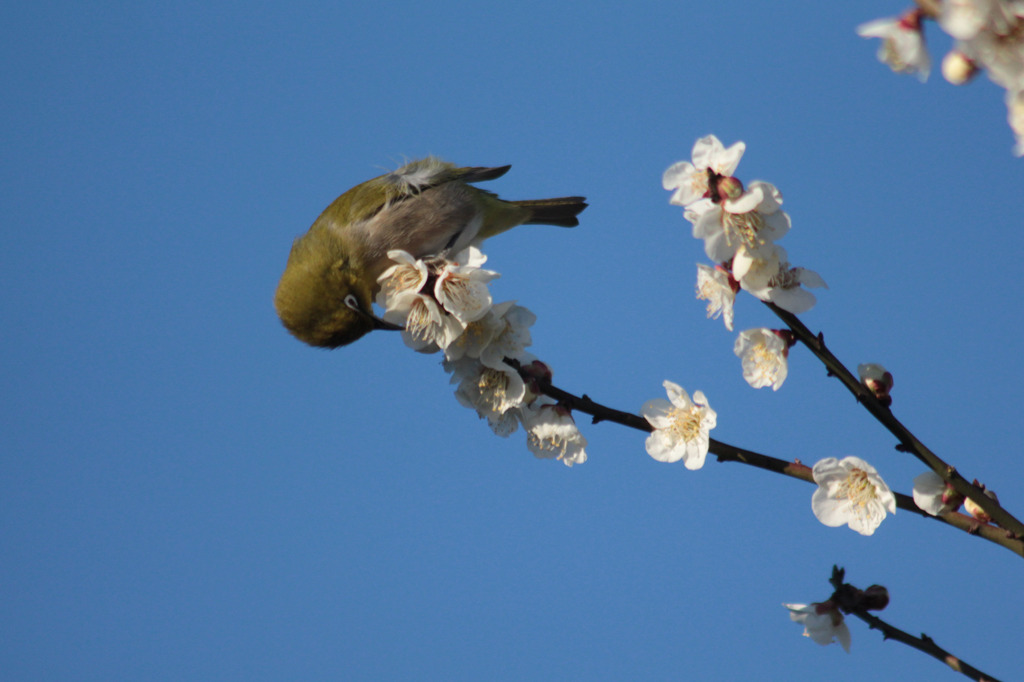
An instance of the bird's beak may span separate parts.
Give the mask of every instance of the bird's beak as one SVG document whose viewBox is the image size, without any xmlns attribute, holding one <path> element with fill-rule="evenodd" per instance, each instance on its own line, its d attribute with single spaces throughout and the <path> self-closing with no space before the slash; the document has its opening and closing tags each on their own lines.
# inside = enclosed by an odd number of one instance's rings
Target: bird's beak
<svg viewBox="0 0 1024 682">
<path fill-rule="evenodd" d="M 400 331 L 404 329 L 404 327 L 384 320 L 374 315 L 369 315 L 373 323 L 374 329 L 388 330 L 395 331 Z"/>
<path fill-rule="evenodd" d="M 373 329 L 389 330 L 394 331 L 396 330 L 401 331 L 405 327 L 385 321 L 373 314 L 373 312 L 365 309 L 360 305 L 357 297 L 351 294 L 344 299 L 345 305 L 357 313 L 366 317 L 371 321 Z"/>
</svg>

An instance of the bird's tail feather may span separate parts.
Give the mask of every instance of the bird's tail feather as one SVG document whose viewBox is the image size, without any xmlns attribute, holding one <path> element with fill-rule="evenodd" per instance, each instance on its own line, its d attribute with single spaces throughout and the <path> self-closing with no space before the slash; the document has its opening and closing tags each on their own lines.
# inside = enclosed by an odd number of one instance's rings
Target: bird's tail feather
<svg viewBox="0 0 1024 682">
<path fill-rule="evenodd" d="M 587 206 L 584 197 L 574 196 L 537 200 L 529 200 L 511 201 L 508 202 L 528 209 L 532 212 L 524 224 L 545 224 L 566 227 L 576 227 L 579 223 L 577 217 Z"/>
</svg>

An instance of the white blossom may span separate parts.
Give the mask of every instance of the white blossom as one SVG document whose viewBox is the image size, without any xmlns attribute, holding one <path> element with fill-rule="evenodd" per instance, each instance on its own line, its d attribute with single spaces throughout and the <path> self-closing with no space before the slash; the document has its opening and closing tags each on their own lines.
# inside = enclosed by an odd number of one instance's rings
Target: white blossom
<svg viewBox="0 0 1024 682">
<path fill-rule="evenodd" d="M 518 429 L 519 417 L 519 409 L 528 399 L 528 393 L 524 382 L 517 371 L 506 365 L 502 368 L 489 367 L 478 360 L 470 358 L 464 358 L 456 362 L 444 361 L 445 369 L 453 374 L 452 383 L 458 383 L 455 394 L 460 403 L 475 410 L 480 417 L 488 419 L 488 424 L 497 435 L 506 437 Z"/>
<path fill-rule="evenodd" d="M 677 162 L 667 169 L 663 175 L 663 188 L 674 192 L 670 200 L 671 204 L 687 207 L 706 196 L 709 189 L 709 171 L 722 176 L 732 176 L 745 150 L 745 143 L 737 142 L 726 149 L 716 136 L 710 135 L 697 140 L 692 151 L 692 162 L 686 161 Z"/>
<path fill-rule="evenodd" d="M 877 53 L 878 59 L 889 66 L 896 73 L 915 73 L 922 82 L 926 81 L 930 71 L 930 58 L 926 48 L 918 10 L 912 10 L 901 16 L 875 20 L 858 26 L 857 34 L 866 38 L 880 38 L 882 42 Z"/>
<path fill-rule="evenodd" d="M 402 335 L 403 341 L 410 347 L 420 352 L 431 353 L 445 348 L 462 333 L 464 326 L 454 317 L 446 313 L 433 297 L 407 290 L 394 295 L 389 302 L 390 306 L 383 315 L 384 321 L 403 326 Z"/>
<path fill-rule="evenodd" d="M 569 410 L 558 405 L 546 398 L 539 398 L 531 404 L 522 406 L 519 413 L 526 431 L 528 448 L 537 458 L 556 459 L 568 466 L 585 463 L 587 456 L 585 449 L 587 441 L 580 432 Z"/>
<path fill-rule="evenodd" d="M 971 39 L 958 41 L 955 47 L 981 67 L 992 81 L 1009 91 L 1017 90 L 1024 86 L 1024 35 L 1024 30 L 1018 27 L 1006 33 L 1001 33 L 990 30 L 983 30 Z"/>
<path fill-rule="evenodd" d="M 997 3 L 993 0 L 943 0 L 940 5 L 940 13 L 937 21 L 944 31 L 954 38 L 960 40 L 968 40 L 973 38 L 983 29 L 989 26 L 995 12 Z"/>
<path fill-rule="evenodd" d="M 951 486 L 937 474 L 929 470 L 914 478 L 912 494 L 916 506 L 929 514 L 934 516 L 944 513 L 957 510 L 965 499 L 953 490 Z"/>
<path fill-rule="evenodd" d="M 707 317 L 712 320 L 721 317 L 728 331 L 733 331 L 735 291 L 733 287 L 735 281 L 727 270 L 719 266 L 712 267 L 705 264 L 697 264 L 698 271 L 696 289 L 698 299 L 707 301 Z"/>
<path fill-rule="evenodd" d="M 427 281 L 429 275 L 428 268 L 425 262 L 402 250 L 391 250 L 386 254 L 395 264 L 383 272 L 378 278 L 380 289 L 376 298 L 376 303 L 386 310 L 395 308 L 394 300 L 398 295 L 410 292 L 415 293 L 420 292 Z"/>
<path fill-rule="evenodd" d="M 722 263 L 730 260 L 741 246 L 755 248 L 776 241 L 786 234 L 790 227 L 790 217 L 780 208 L 781 195 L 773 185 L 755 180 L 739 197 L 716 204 L 704 204 L 706 210 L 696 216 L 693 227 L 693 236 L 704 241 L 706 254 L 713 262 Z"/>
<path fill-rule="evenodd" d="M 493 305 L 482 318 L 466 324 L 462 333 L 445 348 L 445 356 L 447 360 L 457 360 L 463 357 L 478 358 L 497 336 L 505 332 L 508 324 L 504 317 L 506 312 L 515 304 L 512 300 Z"/>
<path fill-rule="evenodd" d="M 845 651 L 849 654 L 851 642 L 851 636 L 843 615 L 834 605 L 827 603 L 795 604 L 783 604 L 790 612 L 790 616 L 793 621 L 805 625 L 803 634 L 822 646 L 838 641 Z"/>
<path fill-rule="evenodd" d="M 675 462 L 682 459 L 685 467 L 692 470 L 700 469 L 703 465 L 709 448 L 709 431 L 716 426 L 717 414 L 709 405 L 703 393 L 697 390 L 691 399 L 685 390 L 675 383 L 665 380 L 663 385 L 670 400 L 656 399 L 647 402 L 642 408 L 641 413 L 654 429 L 646 441 L 646 450 L 651 457 L 662 462 Z"/>
<path fill-rule="evenodd" d="M 896 510 L 895 496 L 873 467 L 860 458 L 850 456 L 841 460 L 831 457 L 823 459 L 816 463 L 812 470 L 813 479 L 819 486 L 812 496 L 812 509 L 816 517 L 824 524 L 831 527 L 846 525 L 863 535 L 871 535 L 884 519 L 887 511 L 894 514 Z"/>
<path fill-rule="evenodd" d="M 503 311 L 497 321 L 497 328 L 489 344 L 481 351 L 480 356 L 481 361 L 490 366 L 494 367 L 502 365 L 505 358 L 519 358 L 525 348 L 531 345 L 532 340 L 529 328 L 536 320 L 536 316 L 527 309 L 512 302 Z"/>
<path fill-rule="evenodd" d="M 794 314 L 800 314 L 812 308 L 817 298 L 810 292 L 800 286 L 815 287 L 828 287 L 818 273 L 805 268 L 789 266 L 785 249 L 774 244 L 767 244 L 757 248 L 741 247 L 734 256 L 732 268 L 733 275 L 739 282 L 741 287 L 763 301 L 771 302 Z"/>
<path fill-rule="evenodd" d="M 753 389 L 770 386 L 777 391 L 786 379 L 788 372 L 788 343 L 770 328 L 755 328 L 742 331 L 735 342 L 734 353 L 741 358 L 744 378 Z"/>
<path fill-rule="evenodd" d="M 486 283 L 500 276 L 497 272 L 479 268 L 488 258 L 474 246 L 470 246 L 443 264 L 439 269 L 434 289 L 435 297 L 444 309 L 465 325 L 483 317 L 491 307 L 492 299 Z"/>
</svg>

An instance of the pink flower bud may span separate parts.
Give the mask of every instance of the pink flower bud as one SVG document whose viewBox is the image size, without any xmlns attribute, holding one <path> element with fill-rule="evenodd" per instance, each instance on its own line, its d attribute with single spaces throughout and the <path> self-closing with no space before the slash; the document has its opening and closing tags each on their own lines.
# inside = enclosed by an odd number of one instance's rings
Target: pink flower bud
<svg viewBox="0 0 1024 682">
<path fill-rule="evenodd" d="M 945 485 L 945 489 L 941 496 L 941 500 L 943 504 L 943 511 L 957 511 L 963 503 L 965 498 L 953 488 L 951 484 L 947 482 Z"/>
</svg>

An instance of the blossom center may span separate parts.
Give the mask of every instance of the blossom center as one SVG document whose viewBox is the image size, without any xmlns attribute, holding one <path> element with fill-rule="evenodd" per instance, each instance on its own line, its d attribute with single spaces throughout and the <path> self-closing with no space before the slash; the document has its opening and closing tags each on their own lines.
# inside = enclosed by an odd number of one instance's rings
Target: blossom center
<svg viewBox="0 0 1024 682">
<path fill-rule="evenodd" d="M 570 444 L 570 440 L 562 436 L 553 429 L 549 433 L 542 437 L 537 435 L 535 431 L 528 432 L 527 438 L 529 443 L 535 447 L 542 450 L 552 452 L 557 452 L 560 458 L 565 456 Z"/>
<path fill-rule="evenodd" d="M 890 65 L 893 70 L 897 72 L 910 72 L 914 71 L 914 67 L 903 58 L 901 51 L 893 38 L 888 38 L 883 40 L 884 57 L 883 62 Z"/>
<path fill-rule="evenodd" d="M 752 248 L 764 243 L 764 240 L 758 238 L 758 233 L 764 226 L 764 220 L 761 214 L 756 210 L 745 213 L 731 213 L 727 211 L 722 211 L 722 218 L 723 230 L 727 244 L 732 245 L 734 236 L 744 244 Z"/>
<path fill-rule="evenodd" d="M 500 414 L 515 406 L 515 401 L 510 398 L 508 390 L 509 386 L 508 378 L 504 372 L 490 368 L 485 368 L 480 375 L 477 385 L 481 398 L 486 401 L 493 411 Z"/>
<path fill-rule="evenodd" d="M 863 508 L 877 498 L 875 487 L 868 478 L 867 472 L 858 468 L 852 468 L 844 481 L 840 483 L 836 496 L 839 499 L 847 499 L 853 504 Z"/>
<path fill-rule="evenodd" d="M 697 298 L 701 300 L 707 300 L 709 312 L 717 303 L 716 299 L 720 297 L 721 287 L 717 283 L 710 279 L 704 279 L 698 283 L 698 293 Z"/>
<path fill-rule="evenodd" d="M 753 347 L 751 351 L 754 361 L 754 365 L 759 375 L 774 380 L 779 362 L 778 354 L 762 342 Z"/>
<path fill-rule="evenodd" d="M 682 408 L 674 407 L 668 412 L 668 417 L 671 422 L 667 430 L 672 436 L 685 442 L 693 441 L 699 437 L 701 421 L 699 411 L 693 408 Z"/>
<path fill-rule="evenodd" d="M 396 269 L 382 284 L 382 288 L 386 294 L 393 294 L 401 291 L 414 289 L 419 290 L 421 286 L 422 274 L 418 269 L 412 266 L 404 266 Z"/>
<path fill-rule="evenodd" d="M 432 312 L 421 298 L 412 304 L 409 312 L 406 324 L 406 328 L 409 333 L 414 339 L 423 340 L 428 340 L 432 338 L 432 334 L 438 325 Z"/>
</svg>

